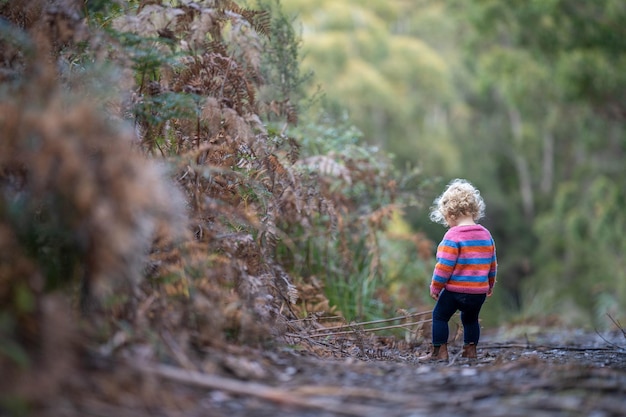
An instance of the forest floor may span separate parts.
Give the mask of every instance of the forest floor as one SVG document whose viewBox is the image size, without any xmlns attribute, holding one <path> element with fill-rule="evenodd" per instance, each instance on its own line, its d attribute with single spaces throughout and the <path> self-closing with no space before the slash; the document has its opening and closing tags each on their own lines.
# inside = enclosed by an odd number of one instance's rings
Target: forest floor
<svg viewBox="0 0 626 417">
<path fill-rule="evenodd" d="M 291 343 L 264 349 L 236 346 L 204 351 L 204 362 L 191 361 L 180 352 L 177 363 L 166 364 L 141 360 L 140 349 L 127 352 L 127 360 L 102 363 L 91 367 L 60 390 L 55 400 L 48 403 L 34 415 L 62 417 L 87 416 L 145 417 L 149 416 L 258 417 L 324 417 L 345 416 L 398 417 L 441 416 L 505 416 L 509 417 L 578 416 L 606 417 L 626 415 L 626 338 L 622 331 L 600 333 L 594 332 L 555 330 L 541 334 L 517 337 L 498 331 L 484 331 L 478 351 L 478 360 L 469 361 L 459 357 L 460 343 L 452 342 L 450 346 L 450 361 L 446 363 L 419 362 L 418 357 L 427 349 L 427 342 L 415 346 L 387 337 L 328 339 L 313 346 L 292 339 Z"/>
</svg>

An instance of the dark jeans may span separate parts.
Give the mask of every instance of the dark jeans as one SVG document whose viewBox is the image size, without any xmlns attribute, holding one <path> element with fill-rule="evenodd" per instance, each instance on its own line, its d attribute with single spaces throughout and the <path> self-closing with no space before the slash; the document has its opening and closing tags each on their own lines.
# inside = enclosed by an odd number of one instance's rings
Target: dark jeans
<svg viewBox="0 0 626 417">
<path fill-rule="evenodd" d="M 469 294 L 459 293 L 443 290 L 440 294 L 439 298 L 433 310 L 432 331 L 432 343 L 436 346 L 447 343 L 449 336 L 449 328 L 448 323 L 452 316 L 459 310 L 461 311 L 461 319 L 464 331 L 464 344 L 474 343 L 477 344 L 480 337 L 480 327 L 478 319 L 481 308 L 486 298 L 486 294 Z"/>
</svg>

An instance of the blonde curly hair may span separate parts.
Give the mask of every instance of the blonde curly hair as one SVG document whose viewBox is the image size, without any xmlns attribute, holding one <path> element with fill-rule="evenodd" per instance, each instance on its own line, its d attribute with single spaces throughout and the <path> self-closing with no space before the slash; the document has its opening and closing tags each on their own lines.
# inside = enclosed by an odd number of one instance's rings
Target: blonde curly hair
<svg viewBox="0 0 626 417">
<path fill-rule="evenodd" d="M 455 220 L 464 216 L 471 216 L 475 222 L 484 217 L 485 213 L 485 204 L 479 190 L 466 180 L 457 178 L 450 182 L 443 193 L 435 199 L 430 211 L 429 217 L 431 221 L 442 224 L 449 227 L 446 217 Z"/>
</svg>

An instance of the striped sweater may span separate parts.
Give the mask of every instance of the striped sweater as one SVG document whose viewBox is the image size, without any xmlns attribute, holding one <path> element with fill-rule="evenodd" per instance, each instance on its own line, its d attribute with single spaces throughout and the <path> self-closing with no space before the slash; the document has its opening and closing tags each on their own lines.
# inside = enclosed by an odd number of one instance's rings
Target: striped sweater
<svg viewBox="0 0 626 417">
<path fill-rule="evenodd" d="M 431 285 L 431 291 L 436 294 L 440 293 L 442 289 L 460 293 L 479 294 L 487 293 L 494 285 L 496 280 L 497 264 L 495 244 L 490 232 L 479 224 L 453 227 L 449 229 L 438 246 L 436 257 L 437 261 L 433 274 Z"/>
</svg>

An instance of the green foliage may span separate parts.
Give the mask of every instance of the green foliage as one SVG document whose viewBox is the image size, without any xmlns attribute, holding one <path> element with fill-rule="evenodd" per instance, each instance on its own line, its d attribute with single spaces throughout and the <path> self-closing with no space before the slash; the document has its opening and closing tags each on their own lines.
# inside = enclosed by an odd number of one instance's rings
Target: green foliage
<svg viewBox="0 0 626 417">
<path fill-rule="evenodd" d="M 612 117 L 623 114 L 625 107 L 624 99 L 616 89 L 625 82 L 623 73 L 617 69 L 624 63 L 626 46 L 624 39 L 626 33 L 622 23 L 626 17 L 626 9 L 620 0 L 603 0 L 595 2 L 581 2 L 574 0 L 560 0 L 543 2 L 513 2 L 506 4 L 495 1 L 486 1 L 475 7 L 470 7 L 473 26 L 481 34 L 478 38 L 483 45 L 493 39 L 498 38 L 510 48 L 519 48 L 532 53 L 535 59 L 557 70 L 553 79 L 566 94 L 566 98 L 595 105 Z"/>
<path fill-rule="evenodd" d="M 347 117 L 337 118 L 322 110 L 319 117 L 304 121 L 289 133 L 300 139 L 301 165 L 303 176 L 323 197 L 319 215 L 311 218 L 312 224 L 307 228 L 296 228 L 280 223 L 295 245 L 294 274 L 305 278 L 316 277 L 322 278 L 329 302 L 350 319 L 370 319 L 383 317 L 394 312 L 397 307 L 405 307 L 416 300 L 412 297 L 388 297 L 392 287 L 404 279 L 423 279 L 423 274 L 418 278 L 411 273 L 420 261 L 415 258 L 416 246 L 403 243 L 404 238 L 388 235 L 387 226 L 393 217 L 402 207 L 415 206 L 419 200 L 414 193 L 422 186 L 420 174 L 412 172 L 399 173 L 393 166 L 393 160 L 380 149 L 360 142 L 362 134 Z M 405 256 L 394 257 L 400 247 L 405 251 Z M 399 284 L 394 291 L 404 289 Z"/>
<path fill-rule="evenodd" d="M 192 118 L 198 116 L 198 111 L 200 98 L 195 95 L 187 93 L 165 92 L 154 96 L 148 96 L 144 101 L 139 103 L 133 110 L 135 116 L 142 120 L 146 121 L 153 125 L 159 124 L 173 119 Z"/>
<path fill-rule="evenodd" d="M 267 37 L 262 39 L 259 47 L 263 52 L 260 57 L 260 73 L 264 82 L 259 89 L 259 99 L 268 105 L 263 113 L 268 122 L 276 122 L 286 118 L 288 123 L 297 125 L 300 111 L 309 106 L 314 97 L 307 97 L 306 90 L 312 79 L 312 73 L 303 73 L 300 68 L 301 60 L 301 42 L 295 30 L 293 18 L 285 13 L 280 0 L 255 0 L 256 7 L 268 14 L 270 23 Z"/>
<path fill-rule="evenodd" d="M 325 112 L 322 112 L 319 118 L 307 121 L 294 130 L 294 134 L 302 137 L 301 142 L 303 152 L 307 155 L 326 155 L 334 152 L 338 152 L 347 148 L 358 144 L 362 134 L 355 126 L 351 125 L 346 114 L 337 119 Z"/>
<path fill-rule="evenodd" d="M 626 225 L 626 221 L 621 213 L 626 201 L 618 186 L 609 178 L 600 176 L 581 186 L 576 183 L 564 183 L 558 189 L 553 210 L 543 215 L 537 220 L 535 232 L 543 237 L 537 251 L 537 262 L 543 266 L 533 278 L 533 284 L 540 287 L 553 282 L 559 282 L 560 290 L 551 292 L 552 298 L 546 302 L 560 302 L 572 298 L 589 316 L 601 320 L 595 325 L 601 325 L 606 318 L 598 316 L 597 312 L 610 306 L 612 310 L 616 301 L 626 299 L 626 276 L 623 272 L 625 264 L 622 255 L 626 249 L 626 241 L 621 232 Z"/>
<path fill-rule="evenodd" d="M 132 68 L 135 72 L 138 79 L 138 84 L 143 86 L 145 83 L 140 82 L 146 79 L 151 80 L 156 80 L 160 75 L 160 70 L 167 65 L 175 65 L 180 57 L 173 54 L 172 49 L 173 45 L 172 40 L 166 38 L 146 36 L 130 32 L 119 32 L 114 30 L 107 31 L 122 48 L 122 52 L 132 61 Z"/>
<path fill-rule="evenodd" d="M 303 68 L 312 70 L 325 94 L 327 110 L 335 112 L 335 117 L 339 118 L 344 110 L 348 111 L 355 126 L 363 132 L 363 140 L 395 155 L 397 166 L 419 165 L 437 169 L 445 158 L 449 136 L 445 126 L 447 105 L 454 94 L 450 72 L 450 66 L 432 46 L 421 39 L 406 35 L 407 21 L 437 8 L 421 7 L 408 7 L 401 1 L 366 3 L 356 1 L 340 2 L 329 2 L 314 8 L 308 0 L 289 2 L 289 10 L 297 14 L 303 29 Z"/>
<path fill-rule="evenodd" d="M 113 17 L 117 16 L 123 12 L 122 3 L 118 0 L 90 0 L 84 2 L 84 7 L 83 11 L 87 18 L 88 23 L 93 24 L 97 24 L 100 26 L 105 26 L 110 22 Z M 135 1 L 126 1 L 125 3 L 134 3 Z"/>
<path fill-rule="evenodd" d="M 467 96 L 474 106 L 475 119 L 471 120 L 466 129 L 472 129 L 482 147 L 495 152 L 496 158 L 464 166 L 467 173 L 489 184 L 484 193 L 494 195 L 487 202 L 495 216 L 496 241 L 503 247 L 500 272 L 508 281 L 505 285 L 508 294 L 499 300 L 516 299 L 536 317 L 543 302 L 545 314 L 558 313 L 564 321 L 600 325 L 608 323 L 599 312 L 602 307 L 626 302 L 623 292 L 622 262 L 613 252 L 624 246 L 623 237 L 607 228 L 602 211 L 609 210 L 614 225 L 622 225 L 625 216 L 613 208 L 621 204 L 614 191 L 624 187 L 619 160 L 624 151 L 622 116 L 626 108 L 623 93 L 626 82 L 620 69 L 625 56 L 616 18 L 623 20 L 625 8 L 614 1 L 584 2 L 557 0 L 544 2 L 456 2 L 463 14 L 470 17 L 469 36 L 464 36 L 468 67 L 478 82 Z M 470 148 L 463 146 L 463 153 L 473 152 Z M 607 292 L 616 298 L 607 302 Z"/>
<path fill-rule="evenodd" d="M 436 247 L 436 243 L 429 239 L 423 232 L 415 233 L 408 222 L 402 217 L 402 213 L 398 212 L 393 215 L 387 228 L 384 232 L 379 234 L 379 242 L 381 249 L 381 262 L 385 282 L 384 287 L 394 302 L 395 306 L 406 309 L 413 309 L 417 311 L 426 311 L 433 305 L 428 291 L 434 266 L 434 254 Z"/>
</svg>

